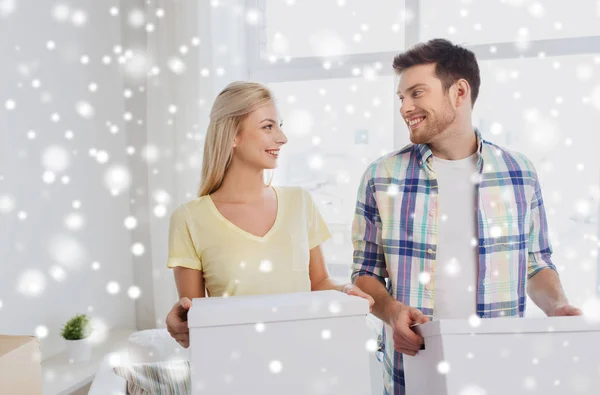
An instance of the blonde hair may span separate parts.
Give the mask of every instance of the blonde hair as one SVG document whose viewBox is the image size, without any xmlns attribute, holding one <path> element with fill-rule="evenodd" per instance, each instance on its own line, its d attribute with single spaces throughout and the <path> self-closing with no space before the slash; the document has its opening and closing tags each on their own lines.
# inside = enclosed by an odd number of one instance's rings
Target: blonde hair
<svg viewBox="0 0 600 395">
<path fill-rule="evenodd" d="M 262 84 L 250 82 L 238 81 L 229 84 L 216 98 L 210 113 L 210 121 L 205 140 L 201 179 L 198 196 L 204 196 L 213 193 L 221 186 L 226 172 L 231 162 L 233 151 L 233 140 L 240 131 L 242 123 L 246 116 L 260 107 L 273 101 L 273 97 L 269 89 Z"/>
</svg>

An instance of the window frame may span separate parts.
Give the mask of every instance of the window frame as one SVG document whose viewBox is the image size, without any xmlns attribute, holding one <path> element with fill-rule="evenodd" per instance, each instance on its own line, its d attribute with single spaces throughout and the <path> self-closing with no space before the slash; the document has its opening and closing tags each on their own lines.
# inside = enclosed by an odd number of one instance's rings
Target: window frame
<svg viewBox="0 0 600 395">
<path fill-rule="evenodd" d="M 413 12 L 415 23 L 404 24 L 404 46 L 396 52 L 382 52 L 349 54 L 338 57 L 339 61 L 327 70 L 323 66 L 323 61 L 319 56 L 294 58 L 287 62 L 279 60 L 273 63 L 263 58 L 267 46 L 266 29 L 266 5 L 268 0 L 245 0 L 245 6 L 247 10 L 253 9 L 259 12 L 260 18 L 256 25 L 246 27 L 246 41 L 247 73 L 250 80 L 266 83 L 311 80 L 320 80 L 344 78 L 362 78 L 351 74 L 348 70 L 370 66 L 378 62 L 384 65 L 389 63 L 397 53 L 411 47 L 421 40 L 421 32 L 420 25 L 422 17 L 421 0 L 404 0 L 405 11 Z M 515 41 L 508 41 L 485 44 L 465 45 L 466 48 L 474 52 L 479 62 L 486 61 L 541 57 L 557 57 L 575 55 L 587 55 L 600 54 L 600 36 L 577 37 L 537 40 L 529 41 L 527 49 L 518 49 Z M 400 104 L 396 97 L 397 75 L 389 93 L 393 97 L 394 107 L 394 150 L 400 150 L 405 140 L 399 138 L 405 125 L 400 114 Z M 600 253 L 597 259 L 597 279 L 596 295 L 600 298 Z M 383 67 L 378 74 L 384 76 L 393 75 L 392 67 Z M 597 233 L 600 237 L 600 223 Z"/>
</svg>

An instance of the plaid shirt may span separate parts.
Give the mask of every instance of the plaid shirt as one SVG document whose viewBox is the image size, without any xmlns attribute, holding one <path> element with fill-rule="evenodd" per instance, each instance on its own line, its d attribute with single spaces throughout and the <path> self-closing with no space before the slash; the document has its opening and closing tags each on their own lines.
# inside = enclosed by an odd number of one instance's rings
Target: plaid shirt
<svg viewBox="0 0 600 395">
<path fill-rule="evenodd" d="M 417 308 L 432 320 L 434 309 L 434 283 L 427 287 L 419 281 L 419 275 L 424 272 L 429 273 L 433 282 L 436 265 L 436 252 L 438 244 L 438 184 L 432 166 L 432 153 L 428 145 L 411 145 L 383 157 L 368 166 L 359 188 L 352 233 L 354 249 L 352 281 L 361 276 L 373 276 L 384 284 L 387 277 L 387 289 L 394 298 L 406 305 Z M 533 164 L 521 154 L 508 151 L 482 139 L 476 129 L 478 149 L 477 174 L 473 175 L 474 186 L 478 193 L 478 272 L 476 302 L 478 317 L 523 316 L 526 302 L 526 281 L 545 267 L 556 270 L 551 260 L 552 251 L 548 238 L 547 221 L 539 182 Z M 404 378 L 401 353 L 394 350 L 391 326 L 385 324 L 382 336 L 385 395 L 404 395 Z"/>
</svg>

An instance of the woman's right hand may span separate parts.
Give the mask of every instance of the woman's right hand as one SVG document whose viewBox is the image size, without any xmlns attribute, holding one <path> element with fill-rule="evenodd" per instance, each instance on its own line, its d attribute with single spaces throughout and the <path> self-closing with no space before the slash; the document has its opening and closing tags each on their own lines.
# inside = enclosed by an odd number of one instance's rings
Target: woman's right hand
<svg viewBox="0 0 600 395">
<path fill-rule="evenodd" d="M 182 347 L 187 348 L 189 347 L 189 331 L 187 317 L 188 312 L 192 305 L 191 299 L 184 297 L 179 300 L 172 308 L 168 314 L 166 320 L 167 328 L 170 334 Z"/>
</svg>

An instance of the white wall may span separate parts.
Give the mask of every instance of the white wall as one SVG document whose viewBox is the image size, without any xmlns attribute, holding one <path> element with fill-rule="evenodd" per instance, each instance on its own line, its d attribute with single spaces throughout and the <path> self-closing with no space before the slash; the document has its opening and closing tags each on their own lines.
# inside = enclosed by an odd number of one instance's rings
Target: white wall
<svg viewBox="0 0 600 395">
<path fill-rule="evenodd" d="M 167 253 L 168 219 L 171 212 L 179 205 L 195 198 L 199 186 L 204 138 L 208 124 L 210 109 L 216 95 L 228 83 L 237 79 L 245 79 L 245 55 L 243 32 L 243 0 L 222 1 L 220 7 L 212 7 L 210 2 L 176 2 L 161 0 L 147 6 L 147 15 L 154 15 L 157 9 L 162 9 L 165 15 L 157 25 L 156 32 L 148 35 L 148 55 L 162 71 L 148 80 L 148 136 L 148 143 L 160 148 L 160 156 L 148 168 L 148 185 L 150 192 L 162 191 L 168 194 L 167 213 L 164 217 L 150 216 L 149 228 L 152 239 L 152 258 L 154 298 L 154 308 L 157 326 L 163 327 L 166 315 L 177 298 L 177 294 L 172 272 L 166 268 Z M 186 66 L 181 73 L 174 73 L 169 67 L 169 61 L 178 58 Z M 148 204 L 152 212 L 157 203 L 154 194 L 148 196 Z M 186 46 L 189 51 L 180 51 L 181 46 Z M 173 104 L 176 112 L 168 111 Z M 195 38 L 200 42 L 197 46 L 193 44 Z M 210 71 L 206 75 L 204 69 Z"/>
<path fill-rule="evenodd" d="M 89 313 L 97 322 L 100 338 L 111 328 L 121 327 L 142 329 L 164 326 L 164 318 L 177 297 L 172 272 L 166 268 L 168 217 L 178 205 L 194 198 L 199 182 L 204 136 L 213 99 L 226 83 L 246 76 L 242 0 L 234 0 L 214 9 L 209 2 L 136 1 L 104 3 L 87 1 L 63 9 L 28 1 L 0 8 L 0 49 L 5 56 L 0 65 L 0 165 L 0 333 L 33 334 L 40 325 L 49 332 L 41 344 L 45 359 L 64 349 L 58 332 L 67 319 L 77 313 Z M 105 184 L 106 173 L 114 165 L 123 166 L 130 181 L 116 197 Z M 74 212 L 84 222 L 80 229 L 69 228 L 65 221 Z M 48 185 L 42 179 L 47 167 L 55 168 L 56 180 Z M 94 112 L 84 117 L 76 111 L 78 103 L 87 102 Z M 127 295 L 131 286 L 138 287 L 142 295 L 134 301 Z M 136 219 L 136 227 L 128 230 L 123 224 L 128 215 Z M 18 290 L 22 275 L 31 269 L 34 277 L 22 279 L 26 290 Z M 116 296 L 107 291 L 109 281 L 120 285 Z M 135 255 L 131 248 L 139 242 L 144 252 Z M 57 146 L 59 152 L 46 157 L 49 147 Z M 7 110 L 6 100 L 15 100 L 15 109 Z M 55 42 L 55 50 L 47 50 L 47 41 Z M 65 131 L 72 130 L 73 139 L 65 138 Z M 80 209 L 71 207 L 75 199 L 81 203 Z M 183 65 L 182 69 L 173 66 L 173 58 Z M 29 130 L 35 130 L 35 139 L 28 139 Z M 54 123 L 50 116 L 59 114 L 61 119 Z M 19 220 L 19 212 L 26 212 L 27 219 Z M 60 180 L 63 176 L 71 177 L 66 185 Z M 87 65 L 81 62 L 82 55 L 89 58 Z M 207 76 L 200 71 L 205 68 L 212 72 Z M 119 9 L 116 15 L 111 14 L 111 7 Z M 93 262 L 99 262 L 98 270 L 93 269 Z M 105 65 L 105 55 L 112 61 Z"/>
<path fill-rule="evenodd" d="M 124 82 L 113 47 L 121 42 L 120 17 L 110 15 L 109 8 L 117 2 L 79 1 L 61 14 L 69 19 L 61 22 L 52 17 L 54 2 L 15 1 L 14 11 L 4 2 L 0 14 L 0 155 L 0 334 L 33 334 L 36 327 L 42 325 L 49 329 L 48 337 L 41 342 L 45 358 L 62 349 L 59 331 L 64 322 L 74 314 L 88 312 L 108 327 L 131 327 L 135 325 L 134 302 L 127 296 L 127 288 L 133 284 L 131 247 L 133 240 L 122 221 L 131 213 L 129 192 L 125 190 L 113 197 L 104 182 L 107 170 L 114 166 L 127 166 L 129 160 L 126 150 Z M 52 183 L 44 183 L 45 157 L 55 170 L 56 180 Z M 88 120 L 77 113 L 78 102 L 86 102 L 95 110 Z M 70 215 L 77 215 L 84 221 L 80 230 L 69 229 L 65 222 Z M 109 155 L 106 163 L 100 163 L 89 154 L 92 149 L 104 151 Z M 110 280 L 120 284 L 120 294 L 108 295 L 106 287 Z M 15 100 L 15 110 L 6 110 L 6 100 Z M 147 260 L 137 258 L 136 265 L 148 265 Z M 89 56 L 89 64 L 81 64 L 80 57 Z M 102 62 L 103 55 L 113 59 L 108 65 Z M 47 42 L 55 42 L 55 49 L 47 50 Z M 51 116 L 58 113 L 61 119 L 53 123 Z M 92 261 L 101 264 L 97 271 L 92 269 Z M 111 133 L 109 124 L 119 128 L 115 134 Z M 89 86 L 97 83 L 97 90 L 91 93 Z M 72 131 L 73 139 L 64 137 L 68 130 Z M 27 138 L 30 131 L 35 131 L 35 139 Z M 81 203 L 80 208 L 72 208 L 75 200 Z M 26 213 L 26 220 L 18 219 L 21 212 Z M 32 86 L 33 80 L 39 80 L 39 87 Z M 62 183 L 62 177 L 69 177 L 69 183 Z"/>
</svg>

